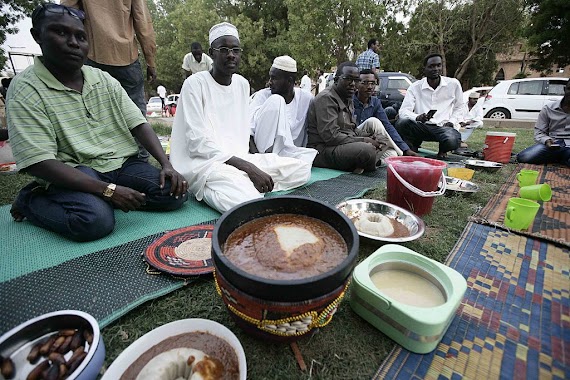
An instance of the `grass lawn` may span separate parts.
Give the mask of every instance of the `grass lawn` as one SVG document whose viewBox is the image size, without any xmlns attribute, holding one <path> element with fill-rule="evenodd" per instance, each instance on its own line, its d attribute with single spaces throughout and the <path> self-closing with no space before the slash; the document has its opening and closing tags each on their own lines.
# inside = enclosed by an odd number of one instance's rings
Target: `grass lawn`
<svg viewBox="0 0 570 380">
<path fill-rule="evenodd" d="M 182 289 L 142 305 L 103 330 L 104 341 L 107 350 L 106 361 L 107 366 L 132 342 L 147 332 L 166 323 L 183 318 L 206 318 L 220 322 L 235 332 L 245 349 L 248 367 L 248 379 L 360 379 L 369 378 L 373 375 L 394 345 L 392 341 L 353 312 L 346 298 L 330 324 L 312 337 L 301 340 L 298 344 L 309 369 L 306 373 L 300 371 L 289 346 L 285 344 L 274 344 L 249 337 L 236 327 L 225 307 L 216 293 L 211 275 L 205 276 Z M 432 213 L 423 218 L 426 223 L 426 233 L 421 239 L 404 245 L 442 263 L 457 241 L 467 222 L 469 216 L 486 204 L 488 200 L 499 188 L 516 165 L 509 164 L 497 173 L 476 172 L 473 181 L 481 186 L 481 191 L 470 197 L 437 197 Z M 25 174 L 1 176 L 0 185 L 0 204 L 10 204 L 19 188 L 31 179 Z M 533 144 L 533 129 L 508 129 L 517 133 L 514 151 L 517 152 Z M 471 149 L 482 150 L 486 134 L 489 129 L 482 128 L 475 131 L 468 142 Z M 368 243 L 363 243 L 360 250 L 359 260 L 363 260 L 378 247 Z M 367 193 L 365 197 L 385 200 L 385 188 L 378 188 Z M 166 134 L 168 130 L 154 125 L 159 134 Z M 430 143 L 423 146 L 428 149 L 437 150 L 437 145 Z"/>
</svg>

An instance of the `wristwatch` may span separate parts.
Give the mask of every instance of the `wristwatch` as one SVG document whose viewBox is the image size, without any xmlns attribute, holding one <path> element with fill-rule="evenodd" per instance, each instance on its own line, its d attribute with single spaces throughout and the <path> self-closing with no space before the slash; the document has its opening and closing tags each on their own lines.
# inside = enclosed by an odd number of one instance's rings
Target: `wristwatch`
<svg viewBox="0 0 570 380">
<path fill-rule="evenodd" d="M 116 187 L 116 184 L 112 183 L 110 183 L 105 189 L 103 192 L 103 196 L 108 199 L 110 199 L 113 195 L 115 191 Z"/>
</svg>

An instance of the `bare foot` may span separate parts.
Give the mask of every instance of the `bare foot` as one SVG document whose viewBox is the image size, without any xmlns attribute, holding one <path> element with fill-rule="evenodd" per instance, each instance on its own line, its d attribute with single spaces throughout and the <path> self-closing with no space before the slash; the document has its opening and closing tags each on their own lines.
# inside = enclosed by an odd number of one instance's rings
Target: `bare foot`
<svg viewBox="0 0 570 380">
<path fill-rule="evenodd" d="M 26 218 L 16 206 L 14 202 L 11 207 L 10 212 L 12 216 L 16 222 L 21 222 Z"/>
<path fill-rule="evenodd" d="M 439 152 L 436 157 L 439 159 L 443 159 L 447 157 L 447 153 L 445 152 Z"/>
</svg>

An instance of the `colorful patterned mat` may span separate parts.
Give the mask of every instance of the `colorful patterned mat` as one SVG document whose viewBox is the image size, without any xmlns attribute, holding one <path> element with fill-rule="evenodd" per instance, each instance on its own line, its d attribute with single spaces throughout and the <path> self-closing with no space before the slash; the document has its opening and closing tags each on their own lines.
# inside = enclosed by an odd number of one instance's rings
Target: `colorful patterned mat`
<svg viewBox="0 0 570 380">
<path fill-rule="evenodd" d="M 568 249 L 489 226 L 469 223 L 447 260 L 446 264 L 457 270 L 467 279 L 468 289 L 452 323 L 435 351 L 424 355 L 412 353 L 398 346 L 393 350 L 375 375 L 374 379 L 534 379 L 543 378 L 570 379 L 570 253 Z"/>
<path fill-rule="evenodd" d="M 531 227 L 526 231 L 516 231 L 527 236 L 542 238 L 551 241 L 570 246 L 570 168 L 566 166 L 519 164 L 517 169 L 513 171 L 496 195 L 491 198 L 485 207 L 472 217 L 472 221 L 484 224 L 493 225 L 508 229 L 504 224 L 504 215 L 508 200 L 512 197 L 518 197 L 519 185 L 515 175 L 522 169 L 530 169 L 539 171 L 539 177 L 537 183 L 548 183 L 552 189 L 552 199 L 548 202 L 540 202 L 541 206 Z"/>
<path fill-rule="evenodd" d="M 112 234 L 95 242 L 76 243 L 25 222 L 17 223 L 12 221 L 8 211 L 10 206 L 0 206 L 0 229 L 3 233 L 0 261 L 0 298 L 6 307 L 0 308 L 0 334 L 32 317 L 51 311 L 63 309 L 79 309 L 94 315 L 102 327 L 110 323 L 142 303 L 170 292 L 181 287 L 190 280 L 177 279 L 169 275 L 149 275 L 141 256 L 146 247 L 167 231 L 196 224 L 214 223 L 220 214 L 203 203 L 191 198 L 181 209 L 167 213 L 153 212 L 116 212 L 116 227 Z M 311 183 L 295 190 L 291 194 L 312 197 L 334 205 L 345 199 L 360 196 L 368 189 L 385 183 L 386 170 L 382 169 L 361 176 L 328 169 L 314 168 Z"/>
</svg>

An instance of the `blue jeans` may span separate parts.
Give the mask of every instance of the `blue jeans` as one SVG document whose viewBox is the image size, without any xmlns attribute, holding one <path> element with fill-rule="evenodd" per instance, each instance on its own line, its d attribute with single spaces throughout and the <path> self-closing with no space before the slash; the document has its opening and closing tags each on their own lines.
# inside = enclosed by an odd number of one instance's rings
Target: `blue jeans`
<svg viewBox="0 0 570 380">
<path fill-rule="evenodd" d="M 517 157 L 518 162 L 523 163 L 538 164 L 559 163 L 570 166 L 570 147 L 550 148 L 543 144 L 539 143 L 525 149 L 518 154 Z"/>
<path fill-rule="evenodd" d="M 52 184 L 46 189 L 34 181 L 23 188 L 19 193 L 14 203 L 19 210 L 32 224 L 60 234 L 67 238 L 77 241 L 89 241 L 101 238 L 112 232 L 115 222 L 113 205 L 101 196 L 67 189 Z M 131 188 L 145 194 L 147 203 L 140 209 L 145 210 L 171 210 L 178 209 L 188 199 L 186 194 L 178 199 L 170 195 L 170 182 L 167 180 L 163 189 L 159 188 L 159 180 L 160 170 L 147 163 L 142 159 L 131 157 L 119 169 L 105 173 L 101 173 L 83 165 L 75 168 L 94 178 L 107 182 Z"/>
<path fill-rule="evenodd" d="M 142 112 L 143 116 L 146 116 L 146 106 L 147 106 L 144 95 L 144 77 L 142 72 L 140 63 L 138 59 L 129 65 L 125 66 L 115 66 L 100 64 L 87 58 L 86 65 L 97 68 L 108 73 L 119 82 L 130 98 Z M 148 159 L 150 153 L 137 141 L 139 148 L 139 158 Z"/>
</svg>

